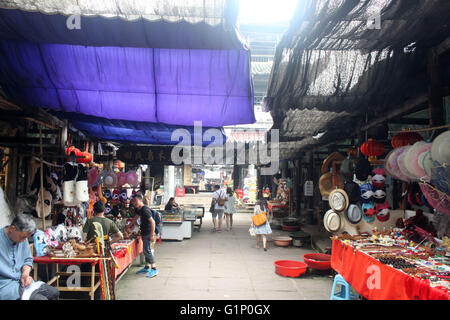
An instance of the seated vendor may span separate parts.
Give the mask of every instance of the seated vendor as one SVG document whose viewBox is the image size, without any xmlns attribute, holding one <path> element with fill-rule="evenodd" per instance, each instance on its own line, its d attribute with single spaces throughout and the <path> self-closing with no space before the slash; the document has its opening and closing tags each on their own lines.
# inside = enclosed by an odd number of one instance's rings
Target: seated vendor
<svg viewBox="0 0 450 320">
<path fill-rule="evenodd" d="M 171 197 L 165 207 L 165 210 L 169 210 L 178 209 L 179 207 L 180 206 L 176 203 L 174 198 L 172 197 Z"/>
<path fill-rule="evenodd" d="M 96 236 L 94 221 L 95 222 L 99 222 L 102 226 L 104 236 L 109 235 L 111 242 L 115 242 L 123 239 L 123 236 L 115 222 L 109 219 L 104 216 L 105 210 L 105 204 L 101 201 L 97 201 L 93 206 L 95 216 L 87 220 L 83 228 L 84 238 L 87 242 Z"/>
<path fill-rule="evenodd" d="M 35 282 L 30 275 L 33 265 L 33 258 L 28 240 L 28 238 L 34 234 L 36 227 L 34 220 L 28 215 L 22 214 L 18 214 L 14 219 L 10 226 L 0 229 L 0 300 L 55 300 L 59 298 L 59 290 L 42 282 Z"/>
</svg>

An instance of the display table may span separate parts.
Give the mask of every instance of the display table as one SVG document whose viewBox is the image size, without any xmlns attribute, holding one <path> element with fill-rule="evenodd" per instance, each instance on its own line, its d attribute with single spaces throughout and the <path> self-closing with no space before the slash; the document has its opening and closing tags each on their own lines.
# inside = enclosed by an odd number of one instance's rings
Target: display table
<svg viewBox="0 0 450 320">
<path fill-rule="evenodd" d="M 279 201 L 273 200 L 267 202 L 267 206 L 269 210 L 272 214 L 274 214 L 274 209 L 276 213 L 277 210 L 286 210 L 290 207 L 289 206 L 288 204 L 283 204 Z"/>
<path fill-rule="evenodd" d="M 120 268 L 115 268 L 115 276 L 117 282 L 120 278 L 126 273 L 124 271 L 128 270 L 134 260 L 143 253 L 143 246 L 142 239 L 139 237 L 129 244 L 126 249 L 126 253 L 120 253 L 114 254 L 115 259 Z"/>
<path fill-rule="evenodd" d="M 163 226 L 161 232 L 161 240 L 176 240 L 181 241 L 185 238 L 191 238 L 192 234 L 193 225 L 193 221 L 183 221 L 177 222 L 167 221 L 163 222 Z"/>
<path fill-rule="evenodd" d="M 82 258 L 78 259 L 74 258 L 56 258 L 48 256 L 43 256 L 41 257 L 34 257 L 34 280 L 37 281 L 37 276 L 38 264 L 51 264 L 55 265 L 56 269 L 55 275 L 52 279 L 47 282 L 48 285 L 51 285 L 56 282 L 55 286 L 59 291 L 82 292 L 88 292 L 91 300 L 94 300 L 94 294 L 97 289 L 101 284 L 100 279 L 99 273 L 95 271 L 95 265 L 99 262 L 100 258 Z M 59 265 L 80 265 L 86 263 L 91 264 L 91 272 L 81 272 L 80 275 L 82 277 L 91 277 L 90 286 L 82 287 L 70 288 L 66 286 L 60 286 L 59 279 L 64 276 L 68 277 L 74 274 L 70 272 L 60 272 L 58 268 Z M 98 278 L 96 283 L 96 277 Z"/>
<path fill-rule="evenodd" d="M 332 248 L 331 267 L 337 272 L 362 296 L 370 300 L 449 300 L 450 296 L 447 290 L 439 287 L 431 287 L 429 281 L 409 275 L 399 270 L 384 264 L 364 252 L 355 249 L 350 245 L 346 244 L 340 240 L 333 239 Z"/>
<path fill-rule="evenodd" d="M 60 291 L 81 292 L 88 292 L 91 300 L 94 300 L 94 294 L 98 287 L 101 285 L 99 272 L 96 272 L 95 268 L 101 258 L 59 258 L 53 257 L 46 255 L 48 256 L 34 257 L 34 280 L 37 281 L 38 264 L 50 264 L 55 265 L 56 269 L 55 276 L 46 283 L 49 285 L 56 283 L 55 287 Z M 122 252 L 114 255 L 116 261 L 120 268 L 115 268 L 115 278 L 117 283 L 119 279 L 131 265 L 135 258 L 140 255 L 143 251 L 142 241 L 141 238 L 137 238 L 130 243 Z M 71 272 L 63 272 L 59 271 L 59 265 L 80 265 L 83 264 L 90 264 L 92 269 L 88 272 L 81 272 L 80 277 L 90 277 L 90 285 L 86 287 L 69 288 L 66 286 L 60 286 L 59 281 L 61 277 L 68 277 L 74 274 Z"/>
</svg>

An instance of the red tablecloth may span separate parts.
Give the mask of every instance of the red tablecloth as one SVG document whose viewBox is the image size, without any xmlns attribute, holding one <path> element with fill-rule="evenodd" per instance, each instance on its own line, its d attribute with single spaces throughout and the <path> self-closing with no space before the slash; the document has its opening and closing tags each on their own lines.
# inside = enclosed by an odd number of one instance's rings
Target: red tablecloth
<svg viewBox="0 0 450 320">
<path fill-rule="evenodd" d="M 69 258 L 52 258 L 51 256 L 45 255 L 47 256 L 35 257 L 33 258 L 34 262 L 40 264 L 54 264 L 71 265 L 87 263 L 93 264 L 94 265 L 98 263 L 99 259 L 95 258 L 85 258 L 81 259 Z"/>
<path fill-rule="evenodd" d="M 143 252 L 143 247 L 141 238 L 136 238 L 128 247 L 130 252 L 125 255 L 115 256 L 115 258 L 119 266 L 119 269 L 115 268 L 115 276 L 116 278 L 133 262 L 135 258 Z"/>
<path fill-rule="evenodd" d="M 339 240 L 333 240 L 331 264 L 332 268 L 337 272 L 361 295 L 370 300 L 449 300 L 450 296 L 447 290 L 440 288 L 430 286 L 428 281 L 406 274 L 401 271 L 380 262 L 374 258 L 345 244 Z"/>
</svg>

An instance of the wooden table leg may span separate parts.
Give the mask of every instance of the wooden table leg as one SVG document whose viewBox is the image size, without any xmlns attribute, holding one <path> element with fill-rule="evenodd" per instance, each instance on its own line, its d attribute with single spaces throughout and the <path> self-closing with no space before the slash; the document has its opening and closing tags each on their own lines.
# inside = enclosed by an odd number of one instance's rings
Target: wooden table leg
<svg viewBox="0 0 450 320">
<path fill-rule="evenodd" d="M 91 288 L 90 292 L 91 300 L 94 300 L 95 286 L 95 266 L 96 265 L 92 264 L 91 269 Z"/>
<path fill-rule="evenodd" d="M 38 268 L 38 264 L 36 263 L 34 263 L 34 271 L 33 269 L 34 277 L 34 281 L 37 281 Z"/>
</svg>

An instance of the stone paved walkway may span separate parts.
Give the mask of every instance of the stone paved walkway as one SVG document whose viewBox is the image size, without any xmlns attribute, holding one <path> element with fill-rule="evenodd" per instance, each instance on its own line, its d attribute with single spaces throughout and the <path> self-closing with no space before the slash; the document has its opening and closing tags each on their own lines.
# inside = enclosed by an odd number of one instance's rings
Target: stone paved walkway
<svg viewBox="0 0 450 320">
<path fill-rule="evenodd" d="M 201 231 L 193 233 L 192 238 L 181 241 L 163 241 L 157 245 L 155 255 L 159 272 L 158 276 L 150 279 L 134 273 L 140 268 L 139 258 L 118 283 L 117 290 L 117 299 L 122 300 L 128 299 L 177 300 L 224 300 L 229 299 L 246 300 L 329 300 L 332 284 L 332 279 L 328 273 L 311 271 L 299 278 L 290 278 L 282 277 L 276 274 L 273 262 L 277 260 L 294 260 L 303 261 L 302 254 L 314 252 L 311 248 L 300 248 L 291 246 L 287 248 L 274 246 L 273 242 L 268 242 L 268 252 L 256 248 L 255 238 L 249 235 L 248 230 L 251 221 L 250 214 L 241 212 L 235 214 L 233 230 L 229 232 L 225 231 L 218 233 L 211 232 L 212 225 L 210 214 L 206 212 Z M 289 233 L 279 230 L 274 230 L 273 236 Z"/>
</svg>

